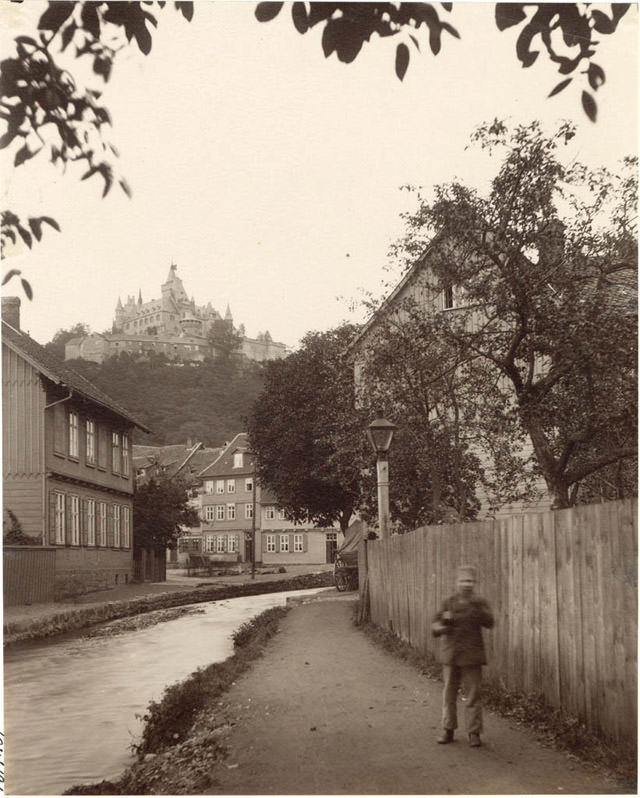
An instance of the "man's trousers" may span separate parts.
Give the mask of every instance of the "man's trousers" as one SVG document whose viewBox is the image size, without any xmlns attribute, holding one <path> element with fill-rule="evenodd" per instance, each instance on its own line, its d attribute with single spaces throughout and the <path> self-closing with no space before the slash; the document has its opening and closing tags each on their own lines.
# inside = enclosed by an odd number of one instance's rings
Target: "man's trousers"
<svg viewBox="0 0 640 798">
<path fill-rule="evenodd" d="M 443 672 L 444 685 L 443 694 L 443 701 L 442 724 L 443 729 L 453 730 L 457 728 L 457 696 L 459 688 L 462 684 L 464 688 L 465 702 L 465 719 L 468 734 L 475 733 L 480 734 L 482 729 L 481 679 L 482 675 L 480 665 L 467 666 L 443 665 Z"/>
</svg>

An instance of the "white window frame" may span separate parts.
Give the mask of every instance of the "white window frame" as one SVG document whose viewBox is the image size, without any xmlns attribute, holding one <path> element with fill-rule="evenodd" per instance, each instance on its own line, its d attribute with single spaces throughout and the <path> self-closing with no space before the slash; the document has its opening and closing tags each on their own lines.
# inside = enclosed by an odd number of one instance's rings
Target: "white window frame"
<svg viewBox="0 0 640 798">
<path fill-rule="evenodd" d="M 265 520 L 275 520 L 276 515 L 275 512 L 275 507 L 271 506 L 266 506 L 264 509 L 264 514 Z"/>
<path fill-rule="evenodd" d="M 236 484 L 235 479 L 228 479 L 226 485 L 227 493 L 235 493 Z"/>
<path fill-rule="evenodd" d="M 129 440 L 128 435 L 123 433 L 121 437 L 121 461 L 122 465 L 121 470 L 122 475 L 128 477 L 130 473 Z"/>
<path fill-rule="evenodd" d="M 113 504 L 113 548 L 121 548 L 121 506 L 117 504 Z"/>
<path fill-rule="evenodd" d="M 252 519 L 253 517 L 253 503 L 245 503 L 244 508 L 244 518 L 247 519 Z"/>
<path fill-rule="evenodd" d="M 71 409 L 68 414 L 68 453 L 70 458 L 79 459 L 79 420 L 78 413 Z"/>
<path fill-rule="evenodd" d="M 278 520 L 286 520 L 285 511 L 281 509 L 279 509 L 278 512 Z"/>
<path fill-rule="evenodd" d="M 98 504 L 98 524 L 97 528 L 98 536 L 98 546 L 102 547 L 106 547 L 107 543 L 107 507 L 106 502 L 99 501 Z"/>
<path fill-rule="evenodd" d="M 129 549 L 131 545 L 131 526 L 130 519 L 131 521 L 130 509 L 128 506 L 122 506 L 122 548 Z"/>
<path fill-rule="evenodd" d="M 276 549 L 276 538 L 275 534 L 267 534 L 265 537 L 265 551 L 268 553 L 275 553 Z"/>
<path fill-rule="evenodd" d="M 227 515 L 227 520 L 235 520 L 236 518 L 236 507 L 234 503 L 230 503 L 226 505 Z"/>
<path fill-rule="evenodd" d="M 80 500 L 78 495 L 74 494 L 69 494 L 69 523 L 70 545 L 75 546 L 80 546 Z"/>
<path fill-rule="evenodd" d="M 294 540 L 293 549 L 294 553 L 303 553 L 304 549 L 303 534 L 299 534 L 295 533 L 294 536 Z"/>
<path fill-rule="evenodd" d="M 66 523 L 66 497 L 64 493 L 56 491 L 55 494 L 55 541 L 57 545 L 65 545 Z"/>
<path fill-rule="evenodd" d="M 216 515 L 215 520 L 218 521 L 224 521 L 225 517 L 225 506 L 220 504 L 219 505 L 215 505 L 216 509 Z"/>
<path fill-rule="evenodd" d="M 212 480 L 206 480 L 205 483 L 205 493 L 208 494 L 213 494 L 214 492 L 214 481 Z"/>
<path fill-rule="evenodd" d="M 205 505 L 205 521 L 210 522 L 215 521 L 215 510 L 218 505 Z"/>
<path fill-rule="evenodd" d="M 227 553 L 238 553 L 239 549 L 238 535 L 227 535 Z"/>
<path fill-rule="evenodd" d="M 280 538 L 279 543 L 280 553 L 289 553 L 290 549 L 289 548 L 289 534 L 280 534 L 279 537 Z"/>
<path fill-rule="evenodd" d="M 112 457 L 112 472 L 116 474 L 120 473 L 120 469 L 121 465 L 120 461 L 121 457 L 121 448 L 120 433 L 118 432 L 112 431 L 111 439 Z"/>
<path fill-rule="evenodd" d="M 220 479 L 216 481 L 216 493 L 219 494 L 224 494 L 225 490 L 225 483 L 223 479 Z"/>
<path fill-rule="evenodd" d="M 235 452 L 233 456 L 233 467 L 236 468 L 242 468 L 243 466 L 243 453 L 241 452 Z"/>
<path fill-rule="evenodd" d="M 96 425 L 94 419 L 86 419 L 85 424 L 85 459 L 88 464 L 95 465 L 97 460 L 96 453 Z"/>
<path fill-rule="evenodd" d="M 91 498 L 86 500 L 86 519 L 87 545 L 94 547 L 96 544 L 96 513 L 95 500 Z"/>
<path fill-rule="evenodd" d="M 207 535 L 205 538 L 205 544 L 204 549 L 206 553 L 211 553 L 215 551 L 214 543 L 214 539 L 215 539 L 213 535 Z"/>
<path fill-rule="evenodd" d="M 215 538 L 215 553 L 225 553 L 226 536 L 222 535 L 216 535 Z"/>
<path fill-rule="evenodd" d="M 248 492 L 253 492 L 253 478 L 249 478 L 245 479 L 245 491 Z"/>
</svg>

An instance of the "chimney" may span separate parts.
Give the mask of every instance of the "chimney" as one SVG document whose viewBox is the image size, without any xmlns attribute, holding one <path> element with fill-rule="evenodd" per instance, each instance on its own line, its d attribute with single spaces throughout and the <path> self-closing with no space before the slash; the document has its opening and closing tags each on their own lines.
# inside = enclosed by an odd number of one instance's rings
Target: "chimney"
<svg viewBox="0 0 640 798">
<path fill-rule="evenodd" d="M 2 297 L 1 307 L 2 319 L 11 326 L 17 330 L 20 330 L 20 309 L 21 301 L 19 297 L 11 296 L 7 297 Z"/>
</svg>

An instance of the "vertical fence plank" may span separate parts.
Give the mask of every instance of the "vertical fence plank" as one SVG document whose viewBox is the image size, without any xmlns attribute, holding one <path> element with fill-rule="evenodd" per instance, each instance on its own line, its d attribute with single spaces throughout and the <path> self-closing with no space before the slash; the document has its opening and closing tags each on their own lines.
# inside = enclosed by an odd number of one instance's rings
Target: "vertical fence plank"
<svg viewBox="0 0 640 798">
<path fill-rule="evenodd" d="M 539 521 L 538 531 L 540 543 L 540 574 L 539 587 L 541 591 L 540 604 L 540 622 L 541 626 L 540 643 L 540 679 L 547 699 L 552 706 L 560 707 L 560 683 L 558 641 L 559 636 L 558 615 L 557 567 L 555 529 L 555 517 L 552 512 L 538 515 Z"/>
</svg>

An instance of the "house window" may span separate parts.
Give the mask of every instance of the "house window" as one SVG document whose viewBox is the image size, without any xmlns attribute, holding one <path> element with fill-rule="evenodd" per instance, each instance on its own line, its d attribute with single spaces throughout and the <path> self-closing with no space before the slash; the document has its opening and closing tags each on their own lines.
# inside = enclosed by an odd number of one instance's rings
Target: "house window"
<svg viewBox="0 0 640 798">
<path fill-rule="evenodd" d="M 116 548 L 120 548 L 121 542 L 121 509 L 120 505 L 114 503 L 113 508 L 113 546 Z"/>
<path fill-rule="evenodd" d="M 227 493 L 235 493 L 235 480 L 233 479 L 229 479 L 231 480 L 227 480 Z"/>
<path fill-rule="evenodd" d="M 119 473 L 121 456 L 121 443 L 120 434 L 117 432 L 112 432 L 112 469 L 113 473 Z"/>
<path fill-rule="evenodd" d="M 214 492 L 214 484 L 213 480 L 209 480 L 205 481 L 205 493 L 208 494 L 213 494 Z"/>
<path fill-rule="evenodd" d="M 215 539 L 213 535 L 208 535 L 205 539 L 205 550 L 208 554 L 215 551 L 214 544 Z"/>
<path fill-rule="evenodd" d="M 276 549 L 276 539 L 275 535 L 269 534 L 271 535 L 266 535 L 266 552 L 271 553 L 275 553 Z"/>
<path fill-rule="evenodd" d="M 98 467 L 101 468 L 106 469 L 108 461 L 108 431 L 97 424 L 98 455 Z"/>
<path fill-rule="evenodd" d="M 285 553 L 289 553 L 289 534 L 281 534 L 279 537 L 280 548 L 280 552 Z"/>
<path fill-rule="evenodd" d="M 278 520 L 285 520 L 285 514 L 284 510 L 280 509 L 279 511 L 278 509 Z"/>
<path fill-rule="evenodd" d="M 234 535 L 227 535 L 227 551 L 230 553 L 237 553 L 239 549 L 238 536 Z"/>
<path fill-rule="evenodd" d="M 243 466 L 243 453 L 241 452 L 237 452 L 235 453 L 234 454 L 234 458 L 233 467 L 236 468 L 242 468 Z"/>
<path fill-rule="evenodd" d="M 101 547 L 106 547 L 107 537 L 107 508 L 105 502 L 98 502 L 98 525 L 97 529 L 98 533 L 98 545 Z"/>
<path fill-rule="evenodd" d="M 275 518 L 275 507 L 271 506 L 267 506 L 266 508 L 265 506 L 265 519 L 268 520 L 274 520 Z"/>
<path fill-rule="evenodd" d="M 304 551 L 303 542 L 303 534 L 294 534 L 294 544 L 293 549 L 294 553 L 300 553 Z"/>
<path fill-rule="evenodd" d="M 65 510 L 65 493 L 55 492 L 55 543 L 63 545 L 65 542 L 66 521 Z"/>
<path fill-rule="evenodd" d="M 122 506 L 122 547 L 129 550 L 131 543 L 131 537 L 130 508 L 126 506 Z"/>
<path fill-rule="evenodd" d="M 122 475 L 129 477 L 130 472 L 129 444 L 128 435 L 124 434 L 122 436 Z"/>
<path fill-rule="evenodd" d="M 251 503 L 246 503 L 244 506 L 244 515 L 245 519 L 252 519 L 253 517 L 253 504 Z"/>
<path fill-rule="evenodd" d="M 78 414 L 74 411 L 70 411 L 68 415 L 68 453 L 71 458 L 79 458 L 78 429 Z"/>
<path fill-rule="evenodd" d="M 215 516 L 215 511 L 216 507 L 213 505 L 205 505 L 205 521 L 209 522 L 213 521 Z"/>
<path fill-rule="evenodd" d="M 219 494 L 224 494 L 225 486 L 224 480 L 217 480 L 216 485 L 216 493 Z"/>
<path fill-rule="evenodd" d="M 216 520 L 219 521 L 223 521 L 225 517 L 225 510 L 224 505 L 216 505 Z"/>
<path fill-rule="evenodd" d="M 248 492 L 253 492 L 253 479 L 251 478 L 247 478 L 249 479 L 245 479 L 245 491 Z"/>
<path fill-rule="evenodd" d="M 79 497 L 76 495 L 70 495 L 69 498 L 69 541 L 72 546 L 80 546 L 80 512 Z"/>
<path fill-rule="evenodd" d="M 96 527 L 95 504 L 95 500 L 91 499 L 87 499 L 86 504 L 86 521 L 87 543 L 88 546 L 95 546 L 96 542 Z"/>
<path fill-rule="evenodd" d="M 236 509 L 235 504 L 227 504 L 227 520 L 235 520 L 236 516 Z"/>
<path fill-rule="evenodd" d="M 215 537 L 215 553 L 225 553 L 225 536 L 221 535 Z"/>
<path fill-rule="evenodd" d="M 86 462 L 89 464 L 96 464 L 96 434 L 95 421 L 91 419 L 86 419 L 85 432 L 86 441 L 85 452 Z"/>
</svg>

